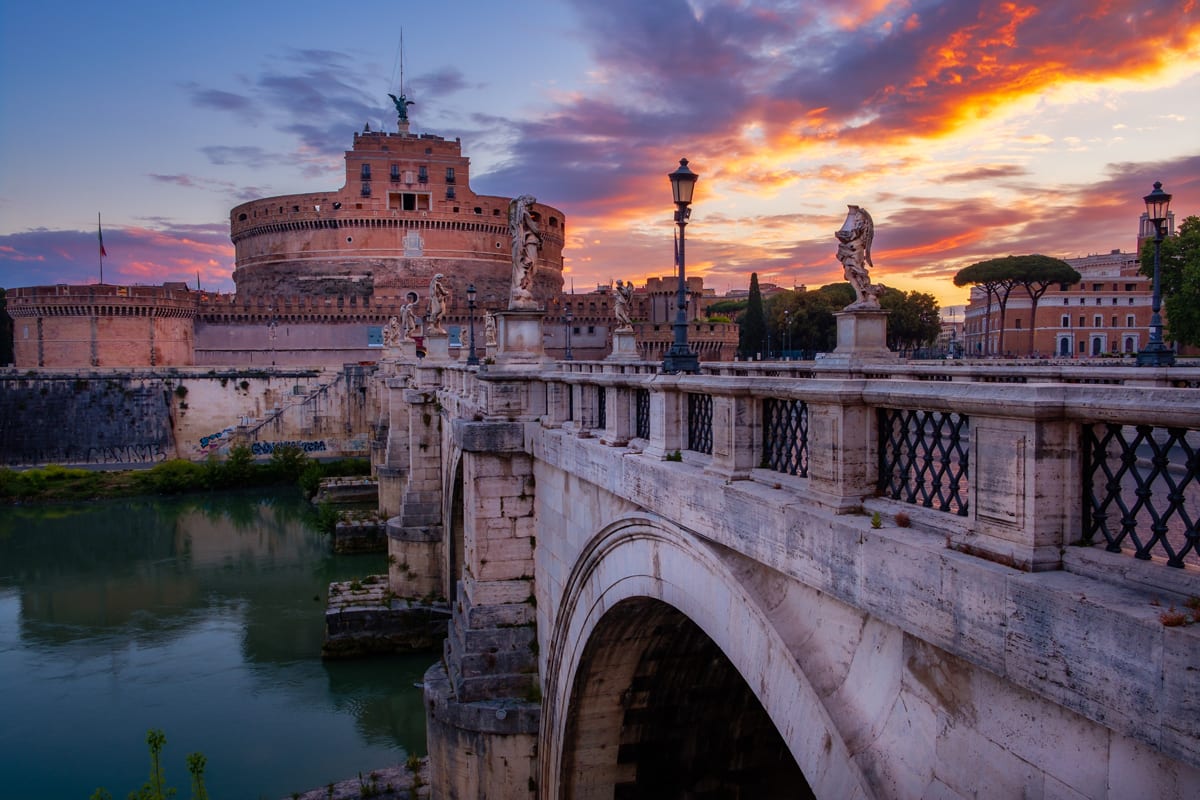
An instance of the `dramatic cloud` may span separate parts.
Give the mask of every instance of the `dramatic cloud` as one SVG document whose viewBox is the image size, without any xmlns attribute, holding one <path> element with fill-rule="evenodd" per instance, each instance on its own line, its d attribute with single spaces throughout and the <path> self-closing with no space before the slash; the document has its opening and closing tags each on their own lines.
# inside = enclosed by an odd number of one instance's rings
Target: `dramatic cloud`
<svg viewBox="0 0 1200 800">
<path fill-rule="evenodd" d="M 104 260 L 104 282 L 112 284 L 160 284 L 166 281 L 182 281 L 194 286 L 199 273 L 202 288 L 213 290 L 232 291 L 233 247 L 229 240 L 228 226 L 224 224 L 200 225 L 168 224 L 163 227 L 140 227 L 104 228 L 104 245 L 108 255 Z M 41 285 L 97 283 L 100 276 L 99 242 L 95 231 L 79 231 L 39 229 L 0 236 L 0 270 L 6 288 Z"/>
</svg>

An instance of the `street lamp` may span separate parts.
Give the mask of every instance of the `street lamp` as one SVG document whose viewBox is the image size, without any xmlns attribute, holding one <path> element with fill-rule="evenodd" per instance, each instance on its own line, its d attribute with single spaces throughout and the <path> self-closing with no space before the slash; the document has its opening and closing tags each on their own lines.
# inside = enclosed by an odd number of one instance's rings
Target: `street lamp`
<svg viewBox="0 0 1200 800">
<path fill-rule="evenodd" d="M 690 209 L 695 185 L 698 175 L 688 168 L 688 160 L 684 158 L 677 169 L 668 175 L 672 187 L 673 199 L 676 206 L 675 221 L 679 229 L 677 249 L 678 275 L 678 285 L 676 303 L 676 319 L 674 325 L 674 340 L 664 359 L 662 369 L 668 373 L 699 373 L 699 362 L 697 354 L 690 351 L 687 341 L 686 290 L 685 265 L 685 228 L 690 217 Z"/>
<path fill-rule="evenodd" d="M 564 314 L 565 340 L 565 360 L 573 360 L 572 347 L 572 335 L 573 311 L 568 304 Z"/>
<path fill-rule="evenodd" d="M 466 364 L 470 366 L 478 365 L 480 362 L 477 356 L 476 351 L 474 320 L 474 313 L 476 306 L 476 299 L 477 291 L 473 284 L 468 285 L 466 292 L 469 315 L 469 349 Z"/>
<path fill-rule="evenodd" d="M 784 359 L 786 360 L 790 359 L 791 342 L 790 321 L 790 310 L 785 309 L 783 313 L 784 319 Z"/>
<path fill-rule="evenodd" d="M 1161 182 L 1155 181 L 1152 192 L 1144 197 L 1148 219 L 1155 227 L 1152 311 L 1149 341 L 1144 349 L 1137 354 L 1137 362 L 1138 366 L 1172 366 L 1175 362 L 1175 353 L 1165 345 L 1162 338 L 1160 268 L 1160 253 L 1171 195 L 1163 191 Z"/>
</svg>

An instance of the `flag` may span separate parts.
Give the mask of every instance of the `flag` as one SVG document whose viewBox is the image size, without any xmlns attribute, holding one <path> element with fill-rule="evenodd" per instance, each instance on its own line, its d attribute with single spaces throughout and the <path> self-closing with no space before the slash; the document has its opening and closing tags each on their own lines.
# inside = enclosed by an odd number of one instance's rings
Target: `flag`
<svg viewBox="0 0 1200 800">
<path fill-rule="evenodd" d="M 101 257 L 106 257 L 107 255 L 103 242 L 102 230 L 100 223 L 100 216 L 98 213 L 98 231 L 99 251 Z"/>
</svg>

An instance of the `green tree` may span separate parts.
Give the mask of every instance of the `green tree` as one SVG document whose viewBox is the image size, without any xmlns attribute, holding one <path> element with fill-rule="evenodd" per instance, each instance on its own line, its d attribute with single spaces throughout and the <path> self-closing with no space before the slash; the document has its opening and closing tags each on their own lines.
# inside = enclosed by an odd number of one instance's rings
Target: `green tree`
<svg viewBox="0 0 1200 800">
<path fill-rule="evenodd" d="M 767 325 L 773 330 L 782 332 L 785 328 L 791 333 L 788 337 L 790 350 L 801 351 L 810 358 L 816 353 L 832 351 L 836 346 L 836 322 L 835 313 L 854 301 L 856 297 L 853 287 L 847 283 L 838 283 L 824 286 L 812 291 L 786 291 L 775 295 L 766 302 Z"/>
<path fill-rule="evenodd" d="M 916 291 L 906 292 L 897 289 L 885 288 L 880 298 L 881 307 L 889 312 L 887 323 L 888 348 L 906 353 L 931 344 L 935 341 L 941 329 L 939 305 L 936 299 L 930 294 Z"/>
<path fill-rule="evenodd" d="M 1193 215 L 1186 218 L 1178 229 L 1177 235 L 1165 238 L 1161 244 L 1160 263 L 1160 280 L 1167 332 L 1164 338 L 1183 344 L 1200 345 L 1200 217 Z M 1141 252 L 1141 273 L 1149 277 L 1153 277 L 1154 241 L 1144 242 Z"/>
<path fill-rule="evenodd" d="M 994 297 L 1000 308 L 1000 329 L 997 352 L 1002 353 L 1006 352 L 1004 343 L 1007 305 L 1012 291 L 1018 286 L 1024 287 L 1031 299 L 1032 309 L 1035 314 L 1037 302 L 1049 286 L 1055 283 L 1076 283 L 1080 278 L 1079 274 L 1062 260 L 1040 255 L 1009 256 L 978 262 L 962 269 L 954 277 L 955 286 L 975 285 L 984 289 L 988 296 L 987 313 L 985 320 L 985 341 L 989 341 L 991 306 Z M 1031 317 L 1031 336 L 1034 325 Z"/>
<path fill-rule="evenodd" d="M 1050 286 L 1057 284 L 1065 286 L 1073 285 L 1081 280 L 1081 274 L 1063 260 L 1040 255 L 1019 256 L 1014 258 L 1015 274 L 1018 284 L 1023 287 L 1030 297 L 1031 305 L 1028 354 L 1033 355 L 1036 327 L 1038 302 Z"/>
<path fill-rule="evenodd" d="M 743 359 L 753 359 L 757 353 L 763 352 L 766 333 L 766 322 L 762 297 L 758 281 L 757 273 L 752 273 L 750 283 L 748 301 L 746 311 L 740 321 L 738 356 Z"/>
</svg>

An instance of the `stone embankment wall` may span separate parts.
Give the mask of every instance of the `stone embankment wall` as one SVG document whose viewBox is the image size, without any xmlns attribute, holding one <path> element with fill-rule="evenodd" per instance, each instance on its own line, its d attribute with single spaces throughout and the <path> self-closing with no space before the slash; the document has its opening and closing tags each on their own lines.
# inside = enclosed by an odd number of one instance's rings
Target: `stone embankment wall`
<svg viewBox="0 0 1200 800">
<path fill-rule="evenodd" d="M 366 457 L 369 453 L 369 422 L 376 414 L 365 384 L 374 367 L 348 366 L 340 370 L 222 370 L 172 369 L 159 371 L 97 370 L 37 370 L 0 372 L 0 466 L 39 466 L 51 463 L 81 465 L 147 465 L 176 457 L 200 461 L 212 455 L 225 456 L 235 444 L 247 444 L 257 458 L 268 458 L 278 445 L 296 445 L 313 457 Z"/>
</svg>

